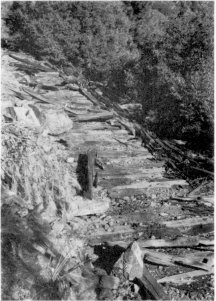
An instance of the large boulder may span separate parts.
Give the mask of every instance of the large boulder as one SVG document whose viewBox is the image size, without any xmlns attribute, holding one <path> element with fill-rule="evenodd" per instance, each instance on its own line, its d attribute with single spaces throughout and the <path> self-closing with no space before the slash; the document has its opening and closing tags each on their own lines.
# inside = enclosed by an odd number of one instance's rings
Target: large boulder
<svg viewBox="0 0 216 301">
<path fill-rule="evenodd" d="M 59 135 L 69 131 L 73 126 L 73 122 L 68 116 L 62 109 L 58 109 L 60 110 L 48 110 L 45 112 L 44 112 L 46 120 L 45 123 L 44 127 L 45 131 L 49 134 L 55 135 Z"/>
</svg>

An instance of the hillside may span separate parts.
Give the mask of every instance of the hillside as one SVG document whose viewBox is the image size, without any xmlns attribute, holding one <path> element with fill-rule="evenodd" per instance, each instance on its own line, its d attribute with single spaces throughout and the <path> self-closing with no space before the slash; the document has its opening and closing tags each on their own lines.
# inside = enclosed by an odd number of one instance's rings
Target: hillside
<svg viewBox="0 0 216 301">
<path fill-rule="evenodd" d="M 185 179 L 185 175 L 170 174 L 165 164 L 168 153 L 172 160 L 178 158 L 174 150 L 165 152 L 161 158 L 156 158 L 156 143 L 162 144 L 164 152 L 164 142 L 152 135 L 133 120 L 126 109 L 104 96 L 101 91 L 84 88 L 78 77 L 64 72 L 51 64 L 22 53 L 3 51 L 2 56 L 2 268 L 2 300 L 103 300 L 107 299 L 162 300 L 213 300 L 213 218 L 212 171 L 204 171 L 207 182 L 195 189 Z M 186 159 L 195 168 L 201 163 L 201 174 L 204 166 L 199 157 L 192 160 L 190 156 Z"/>
</svg>

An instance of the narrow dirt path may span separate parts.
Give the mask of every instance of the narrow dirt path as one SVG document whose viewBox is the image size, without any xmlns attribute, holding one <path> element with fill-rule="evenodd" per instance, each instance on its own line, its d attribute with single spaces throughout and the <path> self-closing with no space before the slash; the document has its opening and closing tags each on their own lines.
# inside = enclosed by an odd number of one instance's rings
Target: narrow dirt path
<svg viewBox="0 0 216 301">
<path fill-rule="evenodd" d="M 98 201 L 98 215 L 96 210 L 80 192 L 78 198 L 71 196 L 71 207 L 74 199 L 82 205 L 82 214 L 79 205 L 74 212 L 68 213 L 66 223 L 76 230 L 89 247 L 91 247 L 95 256 L 94 266 L 110 274 L 116 261 L 122 253 L 133 241 L 137 241 L 146 259 L 145 263 L 151 274 L 159 283 L 171 285 L 163 289 L 173 298 L 184 298 L 187 291 L 191 294 L 195 291 L 200 290 L 199 298 L 206 297 L 201 284 L 210 285 L 212 269 L 213 242 L 213 205 L 197 199 L 183 201 L 190 189 L 188 183 L 182 179 L 171 179 L 167 177 L 163 161 L 156 160 L 142 144 L 142 140 L 135 136 L 128 125 L 129 121 L 125 119 L 121 122 L 118 113 L 113 106 L 106 106 L 98 101 L 87 91 L 75 86 L 63 84 L 58 72 L 44 70 L 34 75 L 27 78 L 26 71 L 22 70 L 16 73 L 19 78 L 25 75 L 24 81 L 14 88 L 13 94 L 20 99 L 34 104 L 41 112 L 51 110 L 55 111 L 64 110 L 73 122 L 72 129 L 56 136 L 46 134 L 46 130 L 41 133 L 41 142 L 51 140 L 51 144 L 60 146 L 65 155 L 64 160 L 69 167 L 72 174 L 77 178 L 78 186 L 84 187 L 86 174 L 82 174 L 82 158 L 87 155 L 90 150 L 94 150 L 97 155 L 96 166 L 92 167 L 93 179 L 93 201 Z M 123 293 L 108 287 L 107 291 L 101 289 L 99 299 L 109 298 L 114 300 L 120 296 L 124 296 L 126 290 L 131 299 L 128 282 Z M 195 276 L 201 276 L 190 290 L 187 285 L 191 283 L 188 278 L 193 282 Z M 179 273 L 186 273 L 180 280 L 176 277 L 168 277 Z M 110 203 L 109 207 L 103 207 L 106 199 Z M 180 289 L 172 288 L 180 285 L 184 286 Z M 202 252 L 204 257 L 200 257 L 197 251 Z M 193 275 L 197 268 L 200 273 Z M 61 234 L 62 227 L 56 235 Z M 183 265 L 176 263 L 183 261 Z M 188 256 L 191 260 L 185 261 Z M 152 248 L 158 250 L 155 253 Z"/>
</svg>

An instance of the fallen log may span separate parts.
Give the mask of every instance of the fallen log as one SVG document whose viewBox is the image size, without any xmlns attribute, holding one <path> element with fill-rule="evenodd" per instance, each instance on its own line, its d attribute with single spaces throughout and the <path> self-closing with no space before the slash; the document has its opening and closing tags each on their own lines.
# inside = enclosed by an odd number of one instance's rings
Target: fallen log
<svg viewBox="0 0 216 301">
<path fill-rule="evenodd" d="M 195 271 L 179 274 L 166 277 L 160 279 L 156 282 L 163 284 L 161 283 L 169 283 L 175 285 L 192 284 L 190 283 L 197 281 L 195 280 L 199 280 L 196 278 L 200 276 L 204 276 L 208 275 L 213 274 L 214 271 L 195 270 Z"/>
<path fill-rule="evenodd" d="M 106 113 L 94 114 L 90 114 L 78 116 L 76 120 L 78 122 L 88 122 L 101 121 L 105 121 L 113 118 L 113 113 L 107 112 Z"/>
</svg>

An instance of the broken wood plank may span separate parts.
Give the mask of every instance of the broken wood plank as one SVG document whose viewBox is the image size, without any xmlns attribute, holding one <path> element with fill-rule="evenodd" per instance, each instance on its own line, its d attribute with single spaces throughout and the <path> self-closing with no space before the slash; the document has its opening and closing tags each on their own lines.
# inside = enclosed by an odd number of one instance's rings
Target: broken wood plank
<svg viewBox="0 0 216 301">
<path fill-rule="evenodd" d="M 190 284 L 195 281 L 198 280 L 197 277 L 210 275 L 213 274 L 214 271 L 195 270 L 195 271 L 179 274 L 166 277 L 162 278 L 157 281 L 159 283 L 167 283 L 177 285 Z"/>
<path fill-rule="evenodd" d="M 137 240 L 138 243 L 141 248 L 177 248 L 175 247 L 182 248 L 187 248 L 198 247 L 202 246 L 209 247 L 214 246 L 214 240 L 200 239 L 200 237 L 196 236 L 192 237 L 180 237 L 176 239 L 172 240 L 158 239 L 140 240 L 142 239 Z M 113 246 L 117 245 L 121 247 L 126 249 L 130 243 L 123 241 L 117 241 L 119 240 L 112 241 L 108 241 L 107 239 L 106 244 L 109 246 Z"/>
<path fill-rule="evenodd" d="M 179 264 L 181 265 L 193 267 L 209 271 L 210 270 L 212 269 L 213 265 L 214 254 L 211 252 L 199 252 L 187 254 L 184 256 L 180 256 L 165 254 L 160 252 L 156 252 L 144 248 L 143 250 L 142 248 L 142 253 L 144 257 L 144 260 L 161 265 L 174 266 Z"/>
<path fill-rule="evenodd" d="M 211 217 L 194 217 L 181 220 L 167 221 L 162 222 L 162 224 L 166 225 L 168 227 L 175 228 L 179 228 L 184 227 L 184 228 L 188 227 L 192 227 L 196 225 L 214 224 L 214 220 L 213 216 Z"/>
<path fill-rule="evenodd" d="M 16 91 L 10 88 L 11 91 L 15 93 L 16 97 L 22 100 L 28 100 L 33 102 L 32 97 L 26 94 L 19 92 L 21 91 Z"/>
<path fill-rule="evenodd" d="M 34 98 L 42 102 L 48 103 L 53 105 L 55 103 L 49 99 L 37 94 L 30 90 L 25 88 L 23 88 L 24 93 L 25 92 Z"/>
<path fill-rule="evenodd" d="M 34 62 L 28 59 L 24 59 L 19 57 L 16 55 L 10 53 L 9 56 L 14 59 L 26 64 L 27 64 L 31 65 L 28 67 L 34 67 L 32 68 L 38 69 L 45 72 L 50 72 L 55 70 L 48 67 L 46 67 L 37 62 Z"/>
<path fill-rule="evenodd" d="M 132 124 L 131 124 L 127 121 L 126 121 L 121 118 L 117 118 L 117 120 L 120 124 L 124 126 L 131 135 L 135 136 L 135 130 Z"/>
<path fill-rule="evenodd" d="M 80 88 L 80 92 L 90 100 L 93 104 L 98 105 L 100 104 L 98 100 L 89 92 L 85 89 L 84 88 Z"/>
<path fill-rule="evenodd" d="M 106 113 L 94 114 L 87 114 L 82 116 L 78 116 L 76 120 L 78 122 L 88 122 L 101 121 L 105 121 L 113 118 L 113 113 L 107 112 Z"/>
<path fill-rule="evenodd" d="M 214 176 L 214 172 L 211 172 L 207 170 L 201 168 L 190 166 L 190 168 L 201 172 L 207 174 L 213 178 Z"/>
<path fill-rule="evenodd" d="M 88 199 L 92 200 L 93 196 L 93 188 L 94 174 L 94 170 L 96 155 L 97 154 L 95 149 L 90 149 L 87 154 L 88 160 L 88 164 L 87 169 L 88 169 L 87 173 L 88 179 L 88 185 L 87 189 L 86 194 L 85 194 Z"/>
<path fill-rule="evenodd" d="M 155 182 L 150 182 L 146 180 L 145 180 L 138 182 L 127 185 L 123 185 L 114 187 L 114 188 L 109 191 L 109 195 L 112 197 L 122 197 L 128 195 L 128 196 L 141 194 L 148 193 L 148 194 L 152 192 L 154 188 L 167 189 L 167 191 L 170 190 L 170 197 L 171 195 L 171 189 L 176 186 L 187 187 L 188 185 L 186 181 L 182 180 L 159 181 Z"/>
<path fill-rule="evenodd" d="M 124 239 L 132 239 L 132 237 L 136 232 L 135 230 L 130 228 L 129 226 L 125 227 L 121 226 L 123 227 L 115 227 L 114 231 L 110 232 L 104 231 L 97 231 L 94 236 L 89 237 L 88 244 L 91 246 L 100 245 L 107 242 L 108 241 L 110 242 L 110 246 L 111 244 L 112 246 L 112 241 L 118 241 Z M 116 245 L 114 242 L 113 244 Z"/>
<path fill-rule="evenodd" d="M 197 236 L 186 237 L 184 236 L 182 237 L 180 237 L 174 240 L 154 239 L 147 240 L 143 241 L 139 241 L 140 246 L 144 248 L 161 248 L 180 247 L 193 247 L 203 245 L 207 246 L 211 246 L 214 245 L 214 240 L 207 240 L 201 239 Z"/>
</svg>

